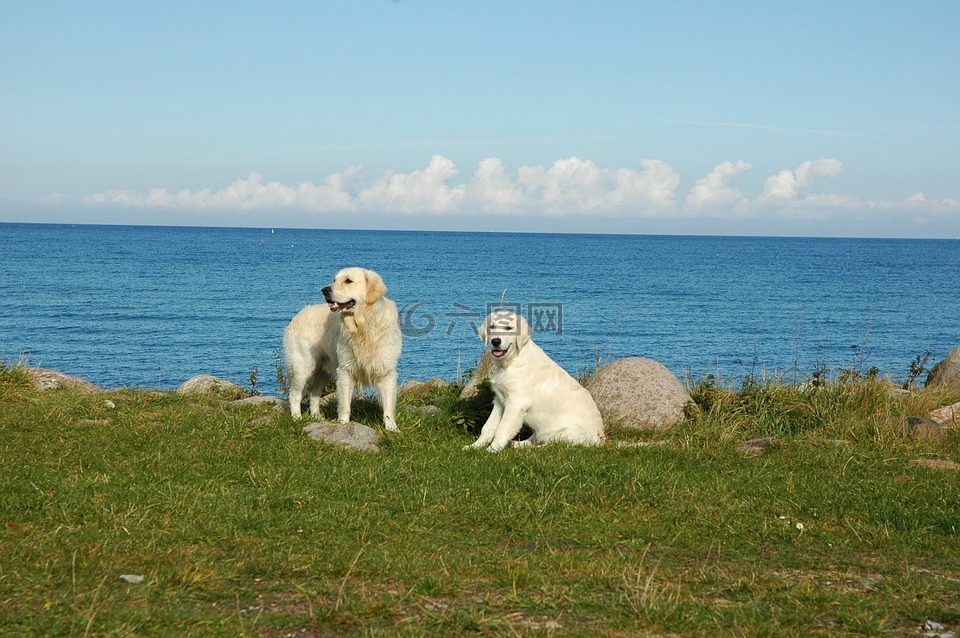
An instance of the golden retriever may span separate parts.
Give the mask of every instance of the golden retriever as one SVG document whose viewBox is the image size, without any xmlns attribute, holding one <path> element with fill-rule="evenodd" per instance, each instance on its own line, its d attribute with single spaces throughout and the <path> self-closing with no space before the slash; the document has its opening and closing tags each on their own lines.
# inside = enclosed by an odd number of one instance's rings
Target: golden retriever
<svg viewBox="0 0 960 638">
<path fill-rule="evenodd" d="M 562 441 L 574 444 L 593 445 L 602 443 L 604 439 L 603 423 L 598 409 L 590 393 L 546 354 L 531 338 L 531 330 L 524 318 L 509 310 L 498 310 L 490 314 L 479 329 L 480 338 L 490 347 L 495 366 L 491 381 L 495 396 L 492 412 L 482 428 L 478 440 L 463 449 L 486 447 L 493 453 L 509 445 L 525 423 L 534 432 L 527 440 L 512 443 L 518 446 Z"/>
<path fill-rule="evenodd" d="M 383 423 L 386 430 L 396 431 L 397 368 L 402 346 L 400 323 L 395 302 L 385 297 L 387 288 L 379 274 L 367 269 L 352 267 L 338 271 L 332 284 L 324 287 L 322 293 L 327 303 L 307 306 L 296 315 L 285 329 L 283 343 L 289 381 L 290 410 L 294 418 L 301 417 L 301 403 L 305 390 L 308 396 L 312 416 L 319 415 L 322 390 L 336 373 L 336 394 L 338 405 L 338 420 L 343 424 L 350 420 L 352 395 L 356 386 L 375 387 L 379 393 L 383 409 Z"/>
</svg>

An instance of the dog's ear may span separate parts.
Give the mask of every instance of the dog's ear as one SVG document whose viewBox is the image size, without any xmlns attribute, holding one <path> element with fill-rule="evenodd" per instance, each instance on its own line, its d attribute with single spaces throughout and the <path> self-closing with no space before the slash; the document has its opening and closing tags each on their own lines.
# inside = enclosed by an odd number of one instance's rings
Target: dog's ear
<svg viewBox="0 0 960 638">
<path fill-rule="evenodd" d="M 367 285 L 366 296 L 366 302 L 371 303 L 377 301 L 386 294 L 387 288 L 381 277 L 375 272 L 371 270 L 365 270 L 364 273 Z"/>
<path fill-rule="evenodd" d="M 486 344 L 487 342 L 490 319 L 489 317 L 485 317 L 481 323 L 478 329 L 478 335 L 481 340 Z"/>
<path fill-rule="evenodd" d="M 522 346 L 531 340 L 532 334 L 531 327 L 522 315 L 518 314 L 516 316 L 517 346 L 518 352 L 521 350 Z"/>
</svg>

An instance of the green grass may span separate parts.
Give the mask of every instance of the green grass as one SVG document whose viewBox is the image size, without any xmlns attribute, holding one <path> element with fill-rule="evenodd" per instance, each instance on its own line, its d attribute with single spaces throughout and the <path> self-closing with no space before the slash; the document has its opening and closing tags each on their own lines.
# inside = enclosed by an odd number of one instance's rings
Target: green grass
<svg viewBox="0 0 960 638">
<path fill-rule="evenodd" d="M 880 380 L 835 383 L 811 393 L 773 384 L 740 388 L 694 387 L 699 406 L 687 421 L 662 434 L 611 432 L 611 439 L 650 444 L 578 448 L 559 445 L 501 452 L 461 451 L 483 410 L 456 405 L 456 385 L 400 406 L 398 436 L 387 436 L 380 453 L 349 452 L 306 438 L 289 415 L 264 406 L 234 407 L 218 399 L 136 390 L 91 394 L 60 390 L 37 393 L 17 368 L 0 367 L 0 636 L 197 636 L 458 635 L 654 636 L 913 635 L 926 619 L 960 630 L 960 473 L 911 465 L 916 458 L 960 459 L 960 436 L 950 429 L 941 440 L 912 438 L 899 425 L 904 418 L 960 399 L 943 391 L 894 397 Z M 774 435 L 781 443 L 759 457 L 736 452 L 739 441 Z M 359 400 L 357 419 L 379 427 L 378 405 Z M 437 404 L 439 412 L 423 417 L 412 404 Z M 125 583 L 121 574 L 142 575 L 142 584 Z"/>
</svg>

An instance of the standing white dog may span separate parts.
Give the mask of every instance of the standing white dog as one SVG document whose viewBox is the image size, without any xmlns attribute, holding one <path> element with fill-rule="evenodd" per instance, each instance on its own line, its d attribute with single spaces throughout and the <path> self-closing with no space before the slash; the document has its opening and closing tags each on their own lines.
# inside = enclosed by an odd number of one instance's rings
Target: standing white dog
<svg viewBox="0 0 960 638">
<path fill-rule="evenodd" d="M 402 346 L 400 323 L 395 302 L 385 297 L 387 288 L 379 274 L 371 270 L 353 267 L 344 269 L 337 273 L 332 284 L 323 288 L 322 292 L 327 303 L 307 306 L 295 316 L 285 330 L 283 344 L 290 386 L 289 393 L 291 415 L 295 418 L 301 417 L 301 402 L 306 389 L 312 415 L 319 416 L 321 392 L 336 372 L 336 393 L 338 404 L 338 420 L 343 424 L 350 420 L 352 394 L 356 386 L 371 386 L 378 390 L 383 408 L 383 422 L 386 430 L 396 431 L 397 366 Z"/>
<path fill-rule="evenodd" d="M 498 310 L 489 315 L 479 330 L 481 338 L 490 348 L 496 366 L 491 381 L 495 397 L 492 412 L 482 428 L 479 438 L 465 449 L 489 446 L 489 451 L 498 451 L 509 445 L 524 423 L 532 429 L 534 435 L 514 445 L 542 444 L 557 441 L 588 445 L 600 444 L 604 438 L 603 423 L 598 409 L 590 393 L 546 354 L 531 338 L 531 330 L 524 318 L 509 310 Z"/>
</svg>

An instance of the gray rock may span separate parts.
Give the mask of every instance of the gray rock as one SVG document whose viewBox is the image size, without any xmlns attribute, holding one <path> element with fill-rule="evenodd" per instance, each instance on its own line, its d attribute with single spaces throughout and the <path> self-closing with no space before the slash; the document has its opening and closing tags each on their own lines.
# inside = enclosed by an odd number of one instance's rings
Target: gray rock
<svg viewBox="0 0 960 638">
<path fill-rule="evenodd" d="M 945 433 L 941 425 L 935 421 L 922 417 L 910 416 L 906 418 L 906 427 L 904 433 L 916 438 L 938 440 L 944 437 Z"/>
<path fill-rule="evenodd" d="M 773 437 L 764 437 L 762 438 L 748 440 L 741 443 L 737 446 L 737 451 L 742 454 L 750 456 L 757 456 L 765 453 L 774 447 L 779 445 L 780 441 Z"/>
<path fill-rule="evenodd" d="M 935 387 L 941 385 L 945 385 L 951 388 L 960 390 L 960 346 L 954 349 L 941 361 L 934 366 L 929 372 L 925 383 L 925 387 Z"/>
<path fill-rule="evenodd" d="M 237 385 L 210 375 L 198 375 L 189 379 L 180 385 L 176 392 L 180 394 L 202 394 L 215 393 L 220 395 L 240 398 L 246 393 Z"/>
<path fill-rule="evenodd" d="M 287 404 L 287 402 L 281 398 L 276 396 L 267 396 L 258 395 L 230 401 L 227 404 L 236 406 L 245 405 L 259 405 L 268 404 L 280 408 L 284 408 Z"/>
<path fill-rule="evenodd" d="M 39 368 L 25 367 L 23 369 L 28 373 L 35 387 L 39 390 L 43 391 L 55 389 L 72 389 L 91 393 L 103 391 L 98 386 L 77 377 L 53 370 Z"/>
<path fill-rule="evenodd" d="M 934 621 L 930 620 L 926 620 L 920 628 L 921 630 L 934 631 L 941 631 L 944 627 L 941 623 Z"/>
<path fill-rule="evenodd" d="M 885 578 L 881 575 L 876 576 L 869 576 L 861 577 L 859 581 L 860 585 L 864 587 L 865 589 L 873 591 L 879 589 L 882 585 Z"/>
<path fill-rule="evenodd" d="M 353 422 L 344 423 L 321 422 L 317 423 L 311 423 L 303 427 L 303 431 L 311 438 L 351 449 L 366 451 L 379 451 L 379 444 L 381 436 L 377 431 L 367 426 Z"/>
<path fill-rule="evenodd" d="M 98 427 L 109 426 L 112 422 L 108 419 L 83 419 L 78 422 L 79 425 L 91 427 Z"/>
<path fill-rule="evenodd" d="M 138 584 L 143 582 L 145 578 L 141 575 L 131 574 L 121 574 L 119 578 L 123 581 L 127 583 L 134 584 Z"/>
<path fill-rule="evenodd" d="M 584 384 L 597 404 L 606 426 L 621 427 L 636 429 L 662 429 L 675 425 L 684 419 L 684 407 L 693 401 L 688 392 L 676 377 L 665 366 L 651 359 L 636 357 L 616 361 L 600 368 Z"/>
<path fill-rule="evenodd" d="M 960 425 L 960 402 L 951 405 L 942 407 L 932 411 L 929 416 L 930 420 L 935 422 L 942 426 L 956 426 Z"/>
<path fill-rule="evenodd" d="M 459 396 L 459 401 L 467 401 L 474 398 L 479 394 L 481 383 L 490 379 L 493 375 L 495 363 L 494 359 L 489 350 L 484 352 L 478 363 L 476 370 L 462 390 Z"/>
<path fill-rule="evenodd" d="M 423 382 L 413 380 L 409 380 L 398 386 L 398 395 L 405 395 L 414 398 L 419 398 L 425 396 L 431 391 L 437 388 L 441 388 L 450 384 L 442 378 L 432 378 Z"/>
</svg>

